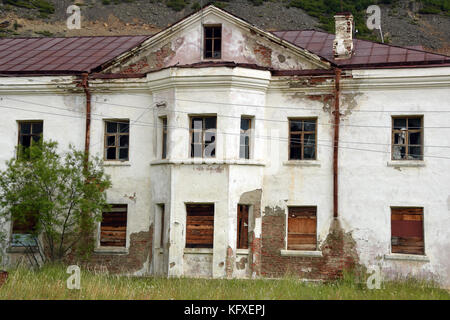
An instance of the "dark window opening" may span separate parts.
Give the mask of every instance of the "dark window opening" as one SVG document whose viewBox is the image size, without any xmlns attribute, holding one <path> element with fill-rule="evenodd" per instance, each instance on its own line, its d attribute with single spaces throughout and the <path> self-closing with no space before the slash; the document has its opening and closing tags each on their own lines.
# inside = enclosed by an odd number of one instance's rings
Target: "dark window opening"
<svg viewBox="0 0 450 320">
<path fill-rule="evenodd" d="M 28 148 L 33 145 L 37 144 L 41 140 L 43 133 L 43 121 L 20 121 L 19 124 L 19 142 L 18 140 L 19 146 L 23 149 L 19 149 L 19 155 L 23 152 Z"/>
<path fill-rule="evenodd" d="M 423 118 L 415 116 L 415 117 L 393 117 L 392 138 L 392 160 L 423 160 Z"/>
<path fill-rule="evenodd" d="M 316 230 L 317 228 L 316 207 L 289 207 L 288 225 L 288 229 L 287 250 L 316 250 L 317 246 Z"/>
<path fill-rule="evenodd" d="M 36 242 L 35 235 L 37 220 L 37 212 L 30 212 L 23 217 L 23 219 L 12 219 L 12 232 L 11 247 L 24 247 L 37 246 Z"/>
<path fill-rule="evenodd" d="M 112 205 L 110 210 L 102 213 L 101 231 L 100 240 L 100 246 L 126 247 L 126 239 L 127 217 L 127 204 L 123 205 Z"/>
<path fill-rule="evenodd" d="M 250 118 L 241 118 L 240 137 L 240 158 L 243 159 L 250 159 L 250 141 L 251 137 L 252 121 Z"/>
<path fill-rule="evenodd" d="M 316 132 L 317 130 L 316 119 L 289 119 L 289 160 L 316 160 Z"/>
<path fill-rule="evenodd" d="M 404 207 L 391 208 L 391 249 L 392 253 L 413 254 L 423 255 L 424 253 L 423 215 L 423 208 L 417 207 Z"/>
<path fill-rule="evenodd" d="M 187 204 L 186 207 L 187 216 L 186 221 L 186 248 L 213 248 L 214 228 L 214 204 Z"/>
<path fill-rule="evenodd" d="M 191 157 L 194 158 L 198 157 L 213 158 L 215 157 L 216 128 L 217 118 L 214 116 L 207 117 L 191 117 L 191 126 L 190 130 L 191 138 Z"/>
<path fill-rule="evenodd" d="M 248 230 L 249 210 L 249 206 L 247 205 L 238 205 L 237 222 L 237 249 L 247 249 L 248 247 Z"/>
<path fill-rule="evenodd" d="M 164 244 L 164 237 L 165 231 L 164 233 L 165 227 L 165 205 L 163 204 L 159 204 L 160 218 L 160 248 L 163 248 Z"/>
<path fill-rule="evenodd" d="M 105 121 L 105 160 L 118 160 L 125 161 L 129 160 L 129 120 L 121 120 L 119 121 Z"/>
<path fill-rule="evenodd" d="M 167 155 L 167 118 L 162 118 L 162 159 L 166 159 Z"/>
<path fill-rule="evenodd" d="M 221 46 L 222 26 L 204 26 L 204 59 L 221 59 Z"/>
</svg>

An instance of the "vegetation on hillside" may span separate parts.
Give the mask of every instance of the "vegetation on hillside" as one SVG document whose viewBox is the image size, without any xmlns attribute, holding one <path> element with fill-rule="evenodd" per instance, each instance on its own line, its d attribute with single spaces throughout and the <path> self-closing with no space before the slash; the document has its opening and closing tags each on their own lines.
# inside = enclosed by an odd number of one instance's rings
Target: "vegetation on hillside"
<svg viewBox="0 0 450 320">
<path fill-rule="evenodd" d="M 40 17 L 44 18 L 48 17 L 49 14 L 53 14 L 55 10 L 53 3 L 50 2 L 46 0 L 2 0 L 3 4 L 30 9 L 37 9 L 40 13 Z"/>
<path fill-rule="evenodd" d="M 354 276 L 346 275 L 342 280 L 326 283 L 306 283 L 297 278 L 287 276 L 281 280 L 267 279 L 244 280 L 175 278 L 135 277 L 112 275 L 81 269 L 80 290 L 67 290 L 66 283 L 69 276 L 64 266 L 48 266 L 36 271 L 23 268 L 11 270 L 7 281 L 0 289 L 0 300 L 15 299 L 85 299 L 89 300 L 110 299 L 137 299 L 166 300 L 170 299 L 183 300 L 243 300 L 252 299 L 323 300 L 327 299 L 340 300 L 346 299 L 397 300 L 413 299 L 424 300 L 431 299 L 450 300 L 450 294 L 446 290 L 437 288 L 433 283 L 410 279 L 401 280 L 393 282 L 385 282 L 381 289 L 367 289 L 364 281 L 359 281 Z"/>
</svg>

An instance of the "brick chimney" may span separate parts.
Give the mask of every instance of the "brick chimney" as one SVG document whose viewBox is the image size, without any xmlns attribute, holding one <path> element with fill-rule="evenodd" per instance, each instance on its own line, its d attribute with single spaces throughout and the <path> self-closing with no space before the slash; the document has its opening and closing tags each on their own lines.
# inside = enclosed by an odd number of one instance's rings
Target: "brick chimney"
<svg viewBox="0 0 450 320">
<path fill-rule="evenodd" d="M 333 55 L 336 60 L 341 59 L 348 59 L 352 57 L 353 49 L 353 41 L 352 37 L 353 27 L 353 15 L 348 12 L 343 13 L 338 13 L 334 16 L 335 20 L 335 26 L 336 32 L 335 39 L 333 43 Z"/>
</svg>

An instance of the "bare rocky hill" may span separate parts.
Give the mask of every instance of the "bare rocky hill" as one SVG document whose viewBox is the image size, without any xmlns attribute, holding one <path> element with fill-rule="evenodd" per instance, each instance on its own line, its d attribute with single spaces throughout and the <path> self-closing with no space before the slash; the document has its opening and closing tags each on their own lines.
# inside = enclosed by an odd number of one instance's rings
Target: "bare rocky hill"
<svg viewBox="0 0 450 320">
<path fill-rule="evenodd" d="M 192 2 L 178 12 L 167 6 L 167 1 L 137 0 L 127 2 L 110 0 L 45 0 L 53 4 L 55 10 L 50 13 L 38 8 L 27 8 L 9 4 L 4 0 L 0 0 L 0 36 L 61 36 L 145 34 L 153 34 L 196 10 L 195 2 L 200 4 L 200 0 Z M 382 5 L 382 29 L 389 43 L 405 46 L 413 46 L 420 45 L 431 51 L 450 54 L 450 16 L 442 14 L 418 14 L 423 4 L 413 0 L 400 0 L 394 5 Z M 287 7 L 284 0 L 273 0 L 264 2 L 258 6 L 253 5 L 250 0 L 229 0 L 218 5 L 224 5 L 226 10 L 266 30 L 319 29 L 319 20 L 311 16 L 301 9 L 294 7 Z M 68 30 L 66 26 L 66 20 L 68 16 L 66 12 L 68 6 L 75 3 L 80 6 L 82 14 L 82 28 L 78 30 Z"/>
</svg>

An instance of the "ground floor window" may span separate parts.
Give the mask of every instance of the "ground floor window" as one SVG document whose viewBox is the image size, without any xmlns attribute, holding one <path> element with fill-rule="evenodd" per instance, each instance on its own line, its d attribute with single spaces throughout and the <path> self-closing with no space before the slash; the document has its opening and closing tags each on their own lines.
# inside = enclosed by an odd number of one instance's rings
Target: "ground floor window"
<svg viewBox="0 0 450 320">
<path fill-rule="evenodd" d="M 392 253 L 413 254 L 423 255 L 424 253 L 423 213 L 423 208 L 419 207 L 391 207 L 391 249 Z"/>
<path fill-rule="evenodd" d="M 126 247 L 126 239 L 127 217 L 127 204 L 116 204 L 111 206 L 110 210 L 103 212 L 102 216 L 100 240 L 100 246 Z"/>
<path fill-rule="evenodd" d="M 14 247 L 25 247 L 36 246 L 36 242 L 33 233 L 35 231 L 36 223 L 36 213 L 29 213 L 24 216 L 23 219 L 13 219 L 12 223 L 12 227 L 11 246 Z"/>
<path fill-rule="evenodd" d="M 247 249 L 248 247 L 248 230 L 249 210 L 249 206 L 247 205 L 238 205 L 237 220 L 237 249 Z"/>
<path fill-rule="evenodd" d="M 186 220 L 186 248 L 213 248 L 214 226 L 214 204 L 186 204 L 186 211 L 187 215 Z"/>
<path fill-rule="evenodd" d="M 316 231 L 317 227 L 316 212 L 316 207 L 306 207 L 302 206 L 300 207 L 289 207 L 288 221 L 288 225 L 287 229 L 288 233 L 287 240 L 287 250 L 317 250 L 317 242 Z"/>
</svg>

